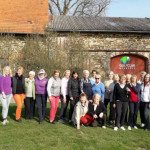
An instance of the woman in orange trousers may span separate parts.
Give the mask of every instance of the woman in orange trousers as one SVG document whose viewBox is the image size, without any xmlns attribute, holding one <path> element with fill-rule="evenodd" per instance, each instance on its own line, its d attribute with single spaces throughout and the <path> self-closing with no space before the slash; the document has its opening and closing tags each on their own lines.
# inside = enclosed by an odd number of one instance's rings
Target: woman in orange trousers
<svg viewBox="0 0 150 150">
<path fill-rule="evenodd" d="M 17 71 L 15 75 L 14 77 L 13 75 L 12 82 L 12 89 L 13 97 L 17 105 L 16 114 L 16 121 L 18 122 L 22 122 L 21 118 L 20 120 L 21 115 L 22 107 L 24 101 L 25 95 L 25 79 L 23 75 L 23 69 L 22 67 L 18 67 Z"/>
</svg>

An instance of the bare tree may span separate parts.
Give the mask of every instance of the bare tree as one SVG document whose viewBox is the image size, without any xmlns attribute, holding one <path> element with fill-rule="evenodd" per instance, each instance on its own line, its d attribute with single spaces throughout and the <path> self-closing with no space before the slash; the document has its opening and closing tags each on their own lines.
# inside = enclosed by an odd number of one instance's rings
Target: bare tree
<svg viewBox="0 0 150 150">
<path fill-rule="evenodd" d="M 82 16 L 100 16 L 104 14 L 107 7 L 110 3 L 113 0 L 49 0 L 49 10 L 51 15 L 65 15 Z"/>
</svg>

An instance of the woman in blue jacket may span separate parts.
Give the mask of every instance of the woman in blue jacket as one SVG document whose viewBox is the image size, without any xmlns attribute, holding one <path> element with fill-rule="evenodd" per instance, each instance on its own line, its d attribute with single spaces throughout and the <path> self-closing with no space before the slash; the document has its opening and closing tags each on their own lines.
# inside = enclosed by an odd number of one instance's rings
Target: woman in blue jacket
<svg viewBox="0 0 150 150">
<path fill-rule="evenodd" d="M 99 94 L 101 96 L 102 100 L 102 102 L 104 102 L 105 88 L 104 84 L 101 82 L 101 76 L 100 75 L 96 75 L 96 79 L 95 77 L 96 80 L 92 88 L 92 95 Z"/>
</svg>

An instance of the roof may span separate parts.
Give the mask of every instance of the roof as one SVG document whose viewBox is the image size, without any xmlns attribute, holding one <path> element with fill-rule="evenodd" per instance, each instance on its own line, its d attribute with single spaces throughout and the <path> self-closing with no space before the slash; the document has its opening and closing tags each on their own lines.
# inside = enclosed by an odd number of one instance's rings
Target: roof
<svg viewBox="0 0 150 150">
<path fill-rule="evenodd" d="M 124 32 L 143 33 L 150 33 L 150 18 L 134 18 L 116 17 L 90 17 L 72 16 L 53 16 L 53 20 L 50 21 L 48 26 L 46 27 L 47 31 L 55 31 L 68 32 L 72 31 L 87 32 Z"/>
</svg>

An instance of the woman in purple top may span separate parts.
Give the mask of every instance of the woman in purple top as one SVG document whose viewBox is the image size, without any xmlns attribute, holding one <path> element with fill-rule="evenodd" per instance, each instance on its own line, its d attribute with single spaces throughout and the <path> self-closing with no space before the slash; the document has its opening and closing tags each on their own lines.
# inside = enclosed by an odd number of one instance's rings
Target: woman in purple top
<svg viewBox="0 0 150 150">
<path fill-rule="evenodd" d="M 38 110 L 39 120 L 39 124 L 41 124 L 45 117 L 46 110 L 47 96 L 47 85 L 48 79 L 46 77 L 46 73 L 44 69 L 41 69 L 38 74 L 38 75 L 35 79 L 35 87 L 36 101 Z"/>
<path fill-rule="evenodd" d="M 0 77 L 0 100 L 2 104 L 2 114 L 3 120 L 2 124 L 4 125 L 10 122 L 7 119 L 8 111 L 10 102 L 12 97 L 11 82 L 12 72 L 10 67 L 9 66 L 5 66 L 3 70 L 3 76 Z"/>
</svg>

